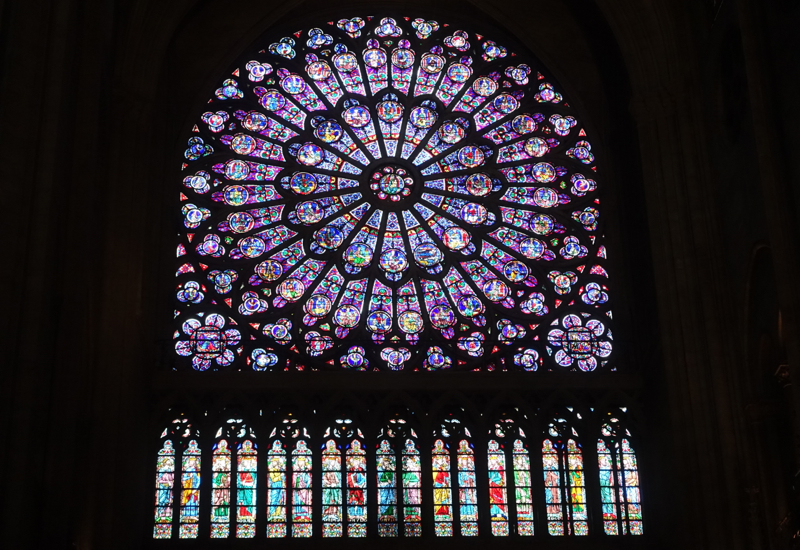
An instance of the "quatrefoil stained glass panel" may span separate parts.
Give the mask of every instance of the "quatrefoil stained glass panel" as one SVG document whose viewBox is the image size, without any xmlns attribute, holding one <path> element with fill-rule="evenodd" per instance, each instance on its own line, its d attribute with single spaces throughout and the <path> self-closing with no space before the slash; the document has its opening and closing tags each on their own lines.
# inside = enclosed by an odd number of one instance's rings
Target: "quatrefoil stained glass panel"
<svg viewBox="0 0 800 550">
<path fill-rule="evenodd" d="M 260 42 L 216 88 L 189 138 L 181 175 L 175 349 L 194 369 L 507 370 L 593 370 L 606 366 L 612 350 L 610 299 L 600 223 L 597 165 L 588 136 L 557 85 L 536 60 L 474 32 L 424 19 L 353 17 Z"/>
</svg>

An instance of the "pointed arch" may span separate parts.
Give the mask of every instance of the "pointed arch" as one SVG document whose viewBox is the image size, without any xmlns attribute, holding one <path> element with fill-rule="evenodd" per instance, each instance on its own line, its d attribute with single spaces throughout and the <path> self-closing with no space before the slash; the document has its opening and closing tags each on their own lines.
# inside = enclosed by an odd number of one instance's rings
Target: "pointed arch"
<svg viewBox="0 0 800 550">
<path fill-rule="evenodd" d="M 576 427 L 581 416 L 570 407 L 565 407 L 561 415 L 555 417 L 548 423 L 542 443 L 542 461 L 544 473 L 548 533 L 553 536 L 585 536 L 589 534 L 585 471 L 583 447 Z"/>
<path fill-rule="evenodd" d="M 396 537 L 402 535 L 408 537 L 421 537 L 421 509 L 422 501 L 421 478 L 421 464 L 417 433 L 402 416 L 396 415 L 390 419 L 379 433 L 375 458 L 376 462 L 378 519 L 378 532 L 381 537 Z"/>
<path fill-rule="evenodd" d="M 257 436 L 251 425 L 238 415 L 227 413 L 228 418 L 217 426 L 211 451 L 211 488 L 210 537 L 216 539 L 225 539 L 233 535 L 237 538 L 254 538 L 256 534 L 256 494 L 258 478 L 257 467 L 258 455 Z"/>
<path fill-rule="evenodd" d="M 601 434 L 597 441 L 597 452 L 604 532 L 608 535 L 642 535 L 644 531 L 642 512 L 638 461 L 631 442 L 632 437 L 624 422 L 627 411 L 625 407 L 608 412 L 600 430 Z"/>
</svg>

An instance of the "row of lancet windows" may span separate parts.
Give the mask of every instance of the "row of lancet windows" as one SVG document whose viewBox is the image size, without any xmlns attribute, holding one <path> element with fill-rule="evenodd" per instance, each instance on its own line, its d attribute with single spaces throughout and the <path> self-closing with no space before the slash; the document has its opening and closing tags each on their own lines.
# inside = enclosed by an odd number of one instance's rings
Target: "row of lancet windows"
<svg viewBox="0 0 800 550">
<path fill-rule="evenodd" d="M 430 447 L 423 447 L 416 431 L 400 418 L 392 419 L 371 443 L 349 419 L 337 419 L 316 442 L 295 418 L 288 417 L 272 431 L 265 447 L 259 446 L 255 432 L 241 418 L 225 421 L 206 448 L 187 418 L 178 418 L 162 433 L 155 483 L 155 539 L 200 538 L 312 537 L 319 528 L 323 537 L 365 537 L 371 532 L 383 537 L 420 537 L 428 524 L 436 536 L 478 536 L 480 525 L 489 526 L 493 536 L 534 536 L 538 503 L 543 503 L 542 525 L 551 536 L 584 536 L 590 533 L 590 503 L 600 503 L 605 535 L 643 534 L 637 459 L 628 432 L 611 413 L 602 422 L 592 450 L 565 418 L 553 418 L 540 437 L 530 436 L 510 418 L 500 419 L 479 448 L 465 425 L 455 418 L 446 419 L 434 433 Z M 597 467 L 587 468 L 588 461 L 596 461 Z M 597 479 L 587 480 L 587 470 Z"/>
</svg>

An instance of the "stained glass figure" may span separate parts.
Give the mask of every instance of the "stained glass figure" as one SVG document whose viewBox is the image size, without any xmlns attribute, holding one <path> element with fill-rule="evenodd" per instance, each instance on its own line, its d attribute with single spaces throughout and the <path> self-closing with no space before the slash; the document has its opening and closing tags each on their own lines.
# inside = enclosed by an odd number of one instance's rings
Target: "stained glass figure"
<svg viewBox="0 0 800 550">
<path fill-rule="evenodd" d="M 192 439 L 182 453 L 181 462 L 181 484 L 182 488 L 180 500 L 180 523 L 179 536 L 183 539 L 198 538 L 199 520 L 201 468 L 201 451 L 196 440 Z"/>
<path fill-rule="evenodd" d="M 247 439 L 237 447 L 237 512 L 236 516 L 237 526 L 236 537 L 241 538 L 251 538 L 255 537 L 257 473 L 257 451 L 256 446 L 251 440 Z"/>
<path fill-rule="evenodd" d="M 161 447 L 157 454 L 155 486 L 155 502 L 154 539 L 170 539 L 174 535 L 173 526 L 176 520 L 174 516 L 176 495 L 178 500 L 178 537 L 183 538 L 197 538 L 198 534 L 200 488 L 200 450 L 197 443 L 199 432 L 186 417 L 180 416 L 172 421 L 161 433 Z M 176 486 L 176 473 L 180 473 L 180 483 Z"/>
<path fill-rule="evenodd" d="M 267 536 L 272 538 L 287 536 L 287 462 L 286 453 L 281 440 L 275 440 L 268 453 L 267 480 Z"/>
<path fill-rule="evenodd" d="M 225 439 L 221 439 L 215 445 L 212 452 L 212 496 L 211 519 L 211 538 L 228 538 L 230 531 L 231 476 L 231 452 Z"/>
<path fill-rule="evenodd" d="M 350 444 L 346 452 L 347 482 L 347 503 L 348 537 L 366 537 L 367 509 L 367 499 L 366 454 L 359 441 L 355 438 Z"/>
<path fill-rule="evenodd" d="M 432 451 L 434 522 L 435 535 L 440 536 L 478 536 L 478 505 L 474 453 L 469 430 L 462 424 L 461 420 L 449 414 L 434 432 L 434 441 Z"/>
<path fill-rule="evenodd" d="M 598 193 L 602 180 L 593 143 L 552 79 L 537 60 L 478 34 L 423 18 L 354 17 L 325 22 L 288 36 L 268 37 L 267 46 L 247 53 L 213 93 L 186 145 L 177 213 L 182 229 L 178 245 L 175 351 L 195 370 L 232 368 L 262 371 L 293 368 L 372 370 L 594 370 L 606 367 L 612 352 L 610 294 Z"/>
<path fill-rule="evenodd" d="M 342 476 L 341 471 L 342 465 L 341 450 L 334 439 L 328 439 L 325 444 L 322 454 L 322 509 L 323 537 L 342 537 Z"/>
<path fill-rule="evenodd" d="M 155 516 L 154 539 L 166 539 L 171 538 L 172 532 L 173 510 L 173 497 L 175 473 L 175 450 L 171 439 L 166 439 L 158 453 L 155 484 L 156 488 L 155 499 Z"/>
<path fill-rule="evenodd" d="M 620 420 L 609 413 L 608 421 L 601 427 L 602 437 L 598 439 L 597 446 L 604 530 L 606 535 L 642 535 L 643 530 L 637 459 L 630 443 L 630 431 L 620 426 Z"/>
<path fill-rule="evenodd" d="M 525 432 L 511 415 L 503 414 L 489 431 L 490 439 L 487 447 L 489 511 L 491 518 L 492 535 L 497 536 L 532 536 L 534 532 L 534 519 L 531 488 L 531 464 L 526 442 L 527 437 Z"/>
<path fill-rule="evenodd" d="M 588 535 L 588 518 L 583 457 L 582 449 L 577 440 L 577 433 L 574 427 L 568 426 L 566 420 L 559 419 L 549 425 L 548 432 L 549 437 L 544 439 L 542 449 L 548 532 L 554 536 L 577 535 Z"/>
<path fill-rule="evenodd" d="M 421 536 L 421 469 L 420 454 L 416 443 L 417 435 L 414 429 L 409 426 L 404 418 L 391 418 L 380 434 L 375 456 L 376 464 L 378 511 L 378 534 L 383 537 L 395 537 L 399 536 L 414 537 Z"/>
<path fill-rule="evenodd" d="M 378 495 L 378 527 L 379 535 L 385 537 L 398 537 L 398 505 L 397 482 L 397 463 L 395 451 L 389 440 L 385 439 L 380 442 L 376 454 L 377 487 Z"/>
<path fill-rule="evenodd" d="M 530 464 L 529 452 L 521 438 L 514 441 L 513 453 L 514 475 L 516 507 L 517 511 L 517 527 L 519 536 L 532 536 L 534 533 L 534 517 L 533 512 Z"/>
<path fill-rule="evenodd" d="M 487 456 L 488 464 L 489 499 L 493 536 L 505 536 L 509 535 L 508 520 L 508 499 L 505 454 L 500 444 L 495 440 L 489 440 Z"/>
<path fill-rule="evenodd" d="M 436 536 L 453 536 L 452 486 L 450 452 L 449 447 L 441 439 L 437 439 L 434 443 L 432 451 L 433 481 L 433 495 L 435 530 Z"/>
<path fill-rule="evenodd" d="M 298 440 L 292 454 L 292 537 L 306 538 L 312 536 L 312 468 L 312 454 L 305 440 Z"/>
<path fill-rule="evenodd" d="M 353 427 L 351 418 L 336 419 L 334 425 L 327 429 L 322 447 L 322 533 L 323 537 L 367 537 L 366 525 L 367 519 L 367 469 L 366 454 L 363 443 L 363 432 Z"/>
<path fill-rule="evenodd" d="M 478 512 L 474 452 L 469 441 L 461 439 L 457 452 L 458 462 L 459 514 L 462 536 L 478 536 Z"/>
<path fill-rule="evenodd" d="M 230 418 L 219 427 L 215 435 L 215 442 L 211 450 L 211 495 L 210 534 L 211 538 L 228 538 L 234 531 L 237 538 L 255 538 L 255 524 L 256 510 L 255 493 L 257 485 L 257 452 L 255 440 L 256 436 L 252 429 L 240 418 Z M 231 530 L 232 521 L 235 525 L 235 531 Z"/>
</svg>

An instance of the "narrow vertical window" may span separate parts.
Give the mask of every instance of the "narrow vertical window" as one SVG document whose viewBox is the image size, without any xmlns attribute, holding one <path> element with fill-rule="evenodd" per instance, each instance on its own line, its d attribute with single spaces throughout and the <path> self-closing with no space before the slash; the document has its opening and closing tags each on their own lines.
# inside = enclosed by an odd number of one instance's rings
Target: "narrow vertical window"
<svg viewBox="0 0 800 550">
<path fill-rule="evenodd" d="M 312 471 L 311 452 L 305 441 L 299 440 L 292 454 L 292 537 L 306 538 L 312 536 Z"/>
<path fill-rule="evenodd" d="M 191 440 L 182 455 L 182 476 L 181 480 L 182 488 L 180 507 L 180 525 L 179 534 L 180 538 L 197 538 L 198 534 L 201 470 L 201 453 L 196 440 Z"/>
<path fill-rule="evenodd" d="M 403 504 L 404 535 L 408 537 L 412 536 L 416 537 L 421 536 L 421 505 L 422 501 L 421 480 L 421 466 L 419 453 L 413 440 L 407 438 L 402 458 Z"/>
<path fill-rule="evenodd" d="M 255 538 L 256 500 L 257 476 L 257 452 L 255 444 L 248 439 L 240 444 L 237 450 L 237 508 L 236 519 L 237 523 L 236 538 Z"/>
<path fill-rule="evenodd" d="M 341 466 L 341 453 L 335 441 L 331 439 L 325 443 L 322 455 L 322 505 L 323 537 L 342 537 L 342 489 Z"/>
<path fill-rule="evenodd" d="M 154 539 L 171 539 L 172 532 L 173 510 L 173 496 L 175 465 L 175 451 L 171 440 L 165 440 L 162 447 L 158 452 L 155 485 L 156 490 L 155 497 L 155 516 Z"/>
<path fill-rule="evenodd" d="M 271 538 L 285 537 L 287 533 L 287 464 L 286 453 L 280 440 L 275 440 L 268 453 L 267 490 L 267 536 Z"/>
<path fill-rule="evenodd" d="M 534 523 L 529 454 L 521 439 L 514 440 L 513 456 L 515 491 L 515 498 L 517 513 L 517 520 L 518 534 L 522 536 L 532 536 L 534 533 Z"/>
<path fill-rule="evenodd" d="M 544 439 L 542 452 L 547 509 L 548 531 L 553 536 L 573 535 L 588 535 L 588 529 L 583 458 L 580 446 L 574 439 L 570 439 L 564 444 L 559 440 Z"/>
<path fill-rule="evenodd" d="M 605 423 L 601 429 L 602 437 L 597 443 L 599 473 L 603 514 L 604 532 L 608 535 L 630 534 L 635 535 L 643 534 L 638 468 L 635 453 L 627 438 L 618 439 L 618 434 L 622 431 L 618 425 L 618 419 L 612 417 L 611 424 Z M 624 429 L 626 436 L 631 434 Z"/>
<path fill-rule="evenodd" d="M 230 519 L 231 453 L 226 440 L 222 439 L 215 444 L 212 453 L 212 496 L 211 519 L 211 538 L 227 538 L 229 534 Z"/>
<path fill-rule="evenodd" d="M 449 448 L 441 439 L 437 439 L 434 443 L 432 454 L 435 535 L 440 536 L 453 536 L 453 528 L 451 466 Z"/>
<path fill-rule="evenodd" d="M 457 451 L 458 461 L 459 513 L 459 517 L 461 525 L 461 532 L 462 536 L 478 536 L 478 518 L 477 495 L 476 481 L 474 459 L 474 453 L 470 443 L 466 440 L 461 440 Z"/>
<path fill-rule="evenodd" d="M 395 453 L 389 441 L 385 439 L 380 442 L 376 453 L 378 504 L 378 532 L 381 537 L 398 537 L 398 529 L 396 461 Z"/>
<path fill-rule="evenodd" d="M 367 483 L 366 472 L 366 459 L 365 452 L 358 440 L 353 440 L 346 451 L 347 483 L 347 518 L 348 524 L 347 533 L 348 537 L 365 537 L 367 516 L 366 501 L 366 487 Z"/>
<path fill-rule="evenodd" d="M 488 475 L 490 510 L 493 536 L 508 536 L 509 532 L 508 521 L 507 485 L 505 455 L 501 446 L 496 440 L 490 440 L 488 444 Z"/>
</svg>

